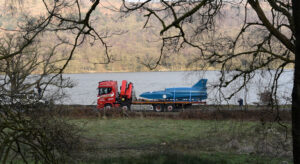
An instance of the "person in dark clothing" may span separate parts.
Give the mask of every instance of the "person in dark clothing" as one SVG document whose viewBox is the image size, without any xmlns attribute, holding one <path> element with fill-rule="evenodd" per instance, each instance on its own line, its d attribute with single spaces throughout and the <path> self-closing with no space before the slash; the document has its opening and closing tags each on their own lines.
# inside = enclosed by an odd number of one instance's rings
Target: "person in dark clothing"
<svg viewBox="0 0 300 164">
<path fill-rule="evenodd" d="M 242 110 L 243 108 L 243 99 L 241 97 L 238 101 L 240 109 Z"/>
<path fill-rule="evenodd" d="M 38 83 L 36 87 L 39 98 L 42 96 L 42 89 L 41 89 L 39 84 Z"/>
</svg>

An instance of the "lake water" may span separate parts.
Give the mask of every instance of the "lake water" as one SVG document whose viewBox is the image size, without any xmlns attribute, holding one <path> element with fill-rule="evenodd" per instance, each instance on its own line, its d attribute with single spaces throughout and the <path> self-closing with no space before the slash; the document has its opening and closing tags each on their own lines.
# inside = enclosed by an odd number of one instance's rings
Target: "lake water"
<svg viewBox="0 0 300 164">
<path fill-rule="evenodd" d="M 272 75 L 268 74 L 269 73 L 263 74 L 257 73 L 254 79 L 249 82 L 247 89 L 243 89 L 234 96 L 228 102 L 223 100 L 217 89 L 215 89 L 211 86 L 218 83 L 219 75 L 219 71 L 206 71 L 192 72 L 186 71 L 188 72 L 144 72 L 122 73 L 106 73 L 84 74 L 64 74 L 75 82 L 76 86 L 70 89 L 65 90 L 70 96 L 62 102 L 66 104 L 96 105 L 97 95 L 97 87 L 99 81 L 108 80 L 114 80 L 118 81 L 118 85 L 120 85 L 122 80 L 126 80 L 133 83 L 137 96 L 144 92 L 151 91 L 164 90 L 165 88 L 176 87 L 190 87 L 200 79 L 203 78 L 208 78 L 208 96 L 207 103 L 210 104 L 222 103 L 236 104 L 239 98 L 243 98 L 249 105 L 259 101 L 258 93 L 263 90 L 265 86 L 268 86 Z M 279 87 L 278 94 L 281 103 L 286 103 L 284 98 L 286 97 L 290 98 L 293 84 L 293 71 L 286 70 L 279 79 Z M 238 82 L 223 90 L 224 95 L 227 96 L 237 88 L 239 82 Z"/>
</svg>

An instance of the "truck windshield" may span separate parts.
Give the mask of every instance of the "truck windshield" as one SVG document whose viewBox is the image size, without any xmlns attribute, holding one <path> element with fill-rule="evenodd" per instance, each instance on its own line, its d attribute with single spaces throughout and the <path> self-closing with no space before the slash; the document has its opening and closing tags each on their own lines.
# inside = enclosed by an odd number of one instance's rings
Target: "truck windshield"
<svg viewBox="0 0 300 164">
<path fill-rule="evenodd" d="M 107 94 L 111 92 L 112 90 L 112 88 L 99 88 L 99 93 L 97 94 L 102 95 Z"/>
</svg>

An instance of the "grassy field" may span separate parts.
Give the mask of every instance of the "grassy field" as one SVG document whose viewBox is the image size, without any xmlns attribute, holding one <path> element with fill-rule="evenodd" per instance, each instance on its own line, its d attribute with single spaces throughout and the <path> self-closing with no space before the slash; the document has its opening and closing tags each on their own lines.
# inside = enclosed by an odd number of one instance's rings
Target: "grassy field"
<svg viewBox="0 0 300 164">
<path fill-rule="evenodd" d="M 273 122 L 259 122 L 226 120 L 222 121 L 206 120 L 181 120 L 158 118 L 119 118 L 103 119 L 92 118 L 88 119 L 72 119 L 69 121 L 83 129 L 82 135 L 83 149 L 78 152 L 77 157 L 84 163 L 183 163 L 275 163 L 290 162 L 292 155 L 290 128 L 290 124 L 286 123 L 285 127 Z"/>
</svg>

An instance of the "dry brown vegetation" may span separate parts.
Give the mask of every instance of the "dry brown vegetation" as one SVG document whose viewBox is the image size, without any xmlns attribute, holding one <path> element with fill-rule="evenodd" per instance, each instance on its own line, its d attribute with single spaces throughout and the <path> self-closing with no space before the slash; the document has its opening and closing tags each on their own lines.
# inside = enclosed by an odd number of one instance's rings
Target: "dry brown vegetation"
<svg viewBox="0 0 300 164">
<path fill-rule="evenodd" d="M 139 12 L 133 13 L 124 17 L 121 13 L 117 12 L 121 5 L 121 1 L 116 0 L 112 1 L 101 1 L 101 5 L 97 7 L 96 11 L 93 14 L 93 18 L 92 23 L 96 30 L 107 36 L 106 40 L 109 46 L 112 46 L 109 53 L 111 56 L 112 62 L 108 64 L 97 64 L 105 60 L 105 51 L 100 47 L 91 43 L 87 42 L 79 47 L 70 63 L 64 73 L 79 73 L 102 72 L 133 72 L 148 71 L 150 70 L 141 63 L 148 62 L 155 62 L 158 58 L 160 54 L 161 44 L 159 32 L 159 23 L 154 21 L 150 25 L 156 28 L 142 28 L 146 20 L 144 16 L 145 13 Z M 161 65 L 155 71 L 172 71 L 193 70 L 202 68 L 204 63 L 200 61 L 190 65 L 186 66 L 198 57 L 198 53 L 191 48 L 184 48 L 180 51 L 164 55 L 164 57 L 161 61 Z M 237 8 L 230 6 L 225 6 L 222 14 L 219 19 L 218 28 L 219 26 L 218 32 L 221 34 L 225 34 L 231 36 L 236 35 L 242 23 L 242 19 L 237 19 L 237 16 L 242 17 L 243 13 L 242 9 Z M 0 13 L 0 28 L 4 29 L 13 30 L 18 28 L 17 26 L 20 21 L 22 21 L 22 16 L 15 13 L 7 14 L 8 10 Z M 42 3 L 36 0 L 32 0 L 32 2 L 25 3 L 22 7 L 22 11 L 30 11 L 30 15 L 38 15 L 43 12 L 44 7 Z M 48 44 L 53 42 L 53 36 L 44 35 L 43 38 Z M 88 0 L 80 2 L 83 4 L 83 12 L 86 11 L 90 4 Z M 207 65 L 206 68 L 210 70 L 219 69 L 219 66 L 215 65 Z M 0 30 L 1 35 L 8 33 L 7 31 Z M 65 50 L 61 49 L 59 55 L 63 54 Z M 7 7 L 3 2 L 0 7 Z M 37 69 L 35 73 L 41 73 Z"/>
<path fill-rule="evenodd" d="M 279 117 L 281 119 L 278 121 L 283 121 L 287 122 L 291 121 L 291 110 L 279 110 L 278 112 L 267 107 L 254 107 L 249 110 L 240 110 L 238 106 L 231 106 L 231 109 L 226 109 L 229 107 L 223 106 L 201 106 L 200 108 L 180 110 L 179 112 L 161 112 L 163 113 L 148 111 L 123 111 L 117 108 L 109 110 L 100 110 L 93 106 L 79 106 L 71 105 L 73 106 L 62 105 L 55 109 L 59 112 L 54 112 L 62 116 L 76 118 L 102 118 L 100 117 L 113 118 L 127 117 L 134 118 L 155 118 L 178 119 L 189 119 L 212 120 L 236 120 L 243 121 L 241 120 L 250 121 L 270 122 L 277 121 Z"/>
</svg>

